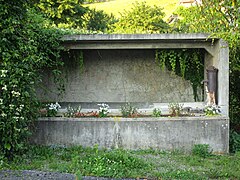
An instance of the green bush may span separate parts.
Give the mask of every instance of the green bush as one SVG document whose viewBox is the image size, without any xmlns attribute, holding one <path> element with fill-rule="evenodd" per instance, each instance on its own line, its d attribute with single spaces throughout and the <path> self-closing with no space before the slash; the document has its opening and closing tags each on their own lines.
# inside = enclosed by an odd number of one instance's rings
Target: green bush
<svg viewBox="0 0 240 180">
<path fill-rule="evenodd" d="M 165 15 L 161 7 L 154 5 L 156 6 L 149 6 L 144 2 L 140 3 L 136 2 L 137 3 L 133 4 L 133 8 L 129 11 L 125 11 L 123 12 L 125 13 L 121 14 L 121 17 L 118 22 L 114 24 L 115 28 L 113 28 L 113 32 L 118 33 L 162 33 L 166 32 L 168 28 L 168 24 L 163 20 L 164 15 Z"/>
<path fill-rule="evenodd" d="M 84 14 L 83 19 L 83 28 L 91 32 L 105 32 L 109 31 L 111 25 L 116 22 L 116 20 L 113 15 L 109 15 L 104 12 L 105 11 L 93 9 Z"/>
<path fill-rule="evenodd" d="M 5 1 L 1 0 L 0 13 L 0 22 L 1 26 L 0 41 L 0 119 L 1 117 L 0 126 L 0 150 L 7 159 L 12 159 L 15 154 L 21 152 L 25 149 L 28 138 L 30 134 L 30 130 L 32 123 L 38 116 L 38 102 L 35 90 L 38 82 L 41 81 L 40 70 L 44 67 L 49 67 L 57 77 L 60 75 L 60 71 L 58 69 L 62 64 L 60 57 L 61 48 L 60 43 L 61 32 L 56 30 L 48 28 L 47 20 L 45 19 L 29 6 L 28 2 L 24 0 L 14 1 Z M 56 78 L 56 82 L 61 80 Z"/>
<path fill-rule="evenodd" d="M 230 133 L 230 140 L 229 144 L 230 152 L 234 153 L 239 152 L 240 152 L 240 134 L 239 134 L 235 131 L 231 130 Z"/>
<path fill-rule="evenodd" d="M 153 117 L 160 117 L 161 115 L 161 110 L 158 108 L 154 108 L 153 111 Z"/>
<path fill-rule="evenodd" d="M 124 177 L 134 176 L 135 171 L 139 170 L 140 169 L 144 170 L 148 170 L 151 168 L 151 164 L 150 164 L 146 162 L 142 159 L 135 157 L 126 151 L 125 150 L 121 150 L 99 151 L 95 146 L 91 155 L 89 154 L 85 156 L 77 156 L 73 157 L 72 164 L 76 169 L 80 169 L 82 170 L 82 174 L 92 175 L 100 177 L 113 177 L 117 178 Z"/>
<path fill-rule="evenodd" d="M 211 155 L 211 153 L 210 148 L 208 144 L 195 144 L 192 149 L 192 154 L 200 157 L 205 158 Z"/>
</svg>

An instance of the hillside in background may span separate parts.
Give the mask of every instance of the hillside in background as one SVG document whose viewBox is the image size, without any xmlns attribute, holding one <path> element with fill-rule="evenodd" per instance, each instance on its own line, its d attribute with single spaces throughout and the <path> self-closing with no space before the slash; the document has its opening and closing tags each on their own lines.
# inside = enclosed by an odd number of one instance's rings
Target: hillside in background
<svg viewBox="0 0 240 180">
<path fill-rule="evenodd" d="M 113 0 L 107 2 L 97 3 L 86 5 L 92 9 L 94 8 L 98 10 L 102 10 L 109 14 L 111 14 L 111 13 L 116 17 L 120 17 L 120 14 L 125 10 L 130 10 L 131 8 L 133 3 L 136 2 L 136 0 Z M 139 2 L 143 2 L 145 1 L 147 5 L 154 5 L 161 6 L 166 14 L 165 19 L 167 19 L 177 7 L 179 4 L 179 0 L 137 0 L 138 3 Z"/>
</svg>

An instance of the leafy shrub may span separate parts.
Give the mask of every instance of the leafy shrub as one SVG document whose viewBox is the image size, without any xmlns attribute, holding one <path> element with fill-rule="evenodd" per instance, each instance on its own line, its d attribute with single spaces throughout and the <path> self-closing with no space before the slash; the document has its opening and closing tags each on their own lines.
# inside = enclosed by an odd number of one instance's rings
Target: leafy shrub
<svg viewBox="0 0 240 180">
<path fill-rule="evenodd" d="M 133 3 L 133 8 L 129 11 L 125 11 L 123 12 L 125 13 L 121 14 L 121 17 L 118 22 L 114 24 L 115 27 L 113 31 L 117 33 L 161 33 L 166 32 L 168 28 L 168 24 L 163 20 L 164 14 L 161 7 L 157 6 L 150 6 L 146 5 L 146 2 L 138 3 L 137 1 L 134 5 Z"/>
<path fill-rule="evenodd" d="M 129 103 L 124 104 L 126 105 L 121 106 L 121 112 L 123 117 L 132 117 L 136 115 L 137 115 L 137 108 L 133 106 Z"/>
<path fill-rule="evenodd" d="M 239 152 L 240 152 L 240 134 L 239 134 L 235 131 L 231 130 L 230 133 L 230 143 L 229 141 L 230 152 L 234 153 Z"/>
<path fill-rule="evenodd" d="M 161 115 L 161 110 L 157 108 L 154 108 L 153 111 L 153 116 L 156 117 L 160 117 Z"/>
<path fill-rule="evenodd" d="M 44 67 L 51 68 L 52 72 L 59 77 L 60 73 L 59 68 L 62 64 L 60 57 L 61 48 L 60 43 L 61 32 L 54 29 L 49 29 L 46 19 L 45 19 L 34 10 L 29 7 L 27 1 L 21 0 L 17 1 L 1 1 L 0 12 L 0 22 L 1 26 L 0 41 L 0 55 L 1 53 L 0 70 L 0 124 L 0 150 L 8 159 L 12 159 L 15 154 L 23 151 L 27 142 L 32 122 L 38 117 L 38 102 L 35 90 L 38 82 L 41 81 L 40 70 Z"/>
<path fill-rule="evenodd" d="M 83 28 L 91 32 L 107 32 L 110 28 L 111 25 L 116 22 L 116 21 L 113 15 L 109 15 L 107 14 L 102 10 L 91 9 L 91 10 L 84 14 L 83 19 Z"/>
<path fill-rule="evenodd" d="M 169 103 L 168 107 L 169 109 L 169 113 L 173 116 L 178 116 L 182 114 L 183 106 L 183 104 L 175 103 Z"/>
<path fill-rule="evenodd" d="M 124 177 L 128 177 L 132 175 L 136 170 L 143 169 L 145 170 L 150 169 L 151 165 L 142 159 L 135 157 L 126 151 L 122 150 L 99 151 L 95 146 L 94 150 L 91 155 L 89 154 L 85 156 L 77 156 L 73 157 L 73 166 L 77 169 L 81 169 L 83 174 L 98 176 L 107 177 L 113 177 L 117 178 Z"/>
<path fill-rule="evenodd" d="M 195 144 L 192 149 L 192 154 L 200 157 L 205 158 L 211 155 L 211 153 L 210 148 L 208 144 Z"/>
</svg>

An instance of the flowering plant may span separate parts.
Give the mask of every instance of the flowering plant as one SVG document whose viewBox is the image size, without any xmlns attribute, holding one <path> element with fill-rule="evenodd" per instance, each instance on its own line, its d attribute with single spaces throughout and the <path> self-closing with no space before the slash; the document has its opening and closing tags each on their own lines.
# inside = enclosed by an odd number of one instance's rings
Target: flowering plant
<svg viewBox="0 0 240 180">
<path fill-rule="evenodd" d="M 56 116 L 58 111 L 61 107 L 59 103 L 57 102 L 55 103 L 51 103 L 46 105 L 47 109 L 47 115 L 48 117 L 52 117 Z"/>
<path fill-rule="evenodd" d="M 221 111 L 220 112 L 220 107 L 216 105 L 207 105 L 209 106 L 205 106 L 204 111 L 206 116 L 211 116 L 218 115 Z"/>
<path fill-rule="evenodd" d="M 81 108 L 82 110 L 81 106 L 75 107 L 77 108 L 71 107 L 70 104 L 67 108 L 67 112 L 63 115 L 66 117 L 79 117 L 83 116 L 83 113 L 81 113 Z"/>
<path fill-rule="evenodd" d="M 98 104 L 99 108 L 98 110 L 99 116 L 100 117 L 107 117 L 108 113 L 109 115 L 110 110 L 109 109 L 109 105 L 104 103 L 100 104 Z"/>
</svg>

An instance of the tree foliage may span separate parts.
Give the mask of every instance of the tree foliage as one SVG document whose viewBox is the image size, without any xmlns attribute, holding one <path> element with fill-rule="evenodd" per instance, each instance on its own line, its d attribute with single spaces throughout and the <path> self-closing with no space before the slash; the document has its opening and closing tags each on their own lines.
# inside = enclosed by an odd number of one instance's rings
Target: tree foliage
<svg viewBox="0 0 240 180">
<path fill-rule="evenodd" d="M 240 11 L 240 1 L 238 0 L 223 0 L 219 2 L 219 0 L 204 0 L 202 1 L 203 5 L 193 6 L 189 8 L 180 7 L 175 13 L 182 18 L 177 22 L 176 27 L 177 25 L 177 30 L 181 32 L 207 32 L 211 33 L 218 32 L 216 33 L 223 32 L 239 32 L 239 27 L 240 19 L 239 21 Z"/>
<path fill-rule="evenodd" d="M 40 78 L 39 70 L 43 67 L 50 67 L 56 75 L 59 73 L 58 67 L 62 66 L 62 62 L 59 55 L 61 50 L 60 41 L 61 33 L 54 29 L 48 29 L 46 21 L 42 16 L 38 15 L 36 11 L 29 6 L 29 2 L 25 0 L 12 1 L 0 0 L 0 27 L 1 31 L 0 38 L 0 138 L 0 152 L 10 159 L 14 156 L 15 153 L 21 152 L 24 148 L 30 133 L 30 127 L 32 122 L 36 119 L 38 102 L 36 96 L 35 87 Z"/>
<path fill-rule="evenodd" d="M 83 19 L 83 15 L 88 11 L 88 8 L 82 6 L 83 0 L 36 0 L 35 6 L 36 6 L 50 19 L 58 26 L 56 27 L 65 28 L 82 28 Z"/>
<path fill-rule="evenodd" d="M 86 13 L 84 14 L 83 19 L 83 28 L 91 32 L 107 32 L 116 21 L 116 20 L 113 15 L 109 15 L 107 14 L 103 11 L 101 10 L 91 9 Z"/>
<path fill-rule="evenodd" d="M 203 0 L 201 5 L 195 6 L 188 8 L 181 8 L 176 11 L 176 13 L 179 17 L 178 21 L 174 23 L 172 28 L 174 32 L 204 32 L 211 33 L 211 36 L 214 37 L 221 38 L 228 42 L 230 50 L 229 58 L 230 62 L 230 117 L 231 123 L 235 125 L 240 123 L 239 117 L 240 107 L 239 103 L 240 101 L 240 96 L 239 92 L 240 86 L 240 34 L 239 30 L 240 22 L 240 0 Z"/>
<path fill-rule="evenodd" d="M 154 5 L 156 6 L 150 6 L 146 5 L 146 2 L 138 3 L 137 1 L 134 5 L 133 3 L 133 8 L 129 11 L 124 11 L 124 12 L 119 20 L 114 26 L 115 26 L 114 30 L 114 33 L 162 33 L 167 31 L 168 27 L 167 23 L 163 20 L 164 15 L 165 15 L 161 7 Z"/>
</svg>

